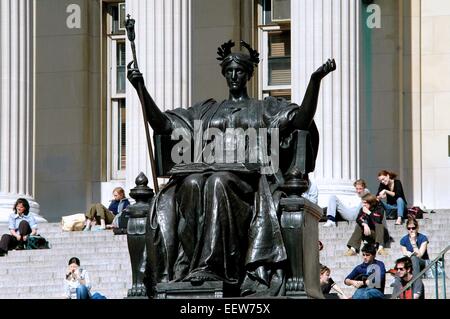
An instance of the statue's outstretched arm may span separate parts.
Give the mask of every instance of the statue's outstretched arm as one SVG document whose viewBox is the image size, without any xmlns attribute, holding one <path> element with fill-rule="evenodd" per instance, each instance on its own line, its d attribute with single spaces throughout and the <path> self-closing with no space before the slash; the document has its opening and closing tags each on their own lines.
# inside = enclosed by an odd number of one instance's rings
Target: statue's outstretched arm
<svg viewBox="0 0 450 319">
<path fill-rule="evenodd" d="M 170 120 L 158 107 L 150 95 L 147 89 L 146 89 L 142 73 L 137 68 L 131 68 L 132 61 L 128 65 L 128 72 L 127 77 L 130 82 L 136 90 L 139 97 L 141 103 L 146 113 L 146 118 L 148 122 L 156 134 L 171 134 L 172 130 L 172 125 Z"/>
<path fill-rule="evenodd" d="M 336 64 L 334 59 L 330 59 L 312 74 L 299 111 L 295 116 L 293 120 L 294 127 L 299 128 L 297 129 L 307 130 L 310 126 L 313 120 L 317 107 L 318 99 L 320 88 L 321 80 L 329 73 L 336 70 Z"/>
</svg>

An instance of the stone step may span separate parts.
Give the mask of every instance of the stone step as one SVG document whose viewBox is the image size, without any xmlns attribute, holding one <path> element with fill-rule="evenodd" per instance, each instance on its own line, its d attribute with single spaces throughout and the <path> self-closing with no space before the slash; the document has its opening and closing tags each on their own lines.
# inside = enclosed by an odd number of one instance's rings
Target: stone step
<svg viewBox="0 0 450 319">
<path fill-rule="evenodd" d="M 7 287 L 9 295 L 9 297 L 14 296 L 21 294 L 36 294 L 41 293 L 44 300 L 48 294 L 54 296 L 64 296 L 64 286 L 63 282 L 55 284 L 43 284 L 34 286 L 30 285 L 23 285 L 19 283 L 15 286 Z M 125 296 L 127 290 L 132 283 L 128 284 L 127 282 L 116 282 L 112 283 L 107 283 L 102 287 L 109 287 L 109 290 L 119 290 L 125 292 Z M 92 291 L 100 291 L 105 290 L 97 283 L 92 283 Z M 3 292 L 0 296 L 0 299 L 2 295 L 8 295 Z"/>
<path fill-rule="evenodd" d="M 2 279 L 2 288 L 7 289 L 15 287 L 33 287 L 64 286 L 64 275 L 54 273 L 48 273 L 44 274 L 30 274 L 30 276 L 23 276 L 21 281 L 17 281 L 18 278 L 11 277 Z M 108 274 L 101 276 L 90 275 L 90 279 L 91 283 L 95 286 L 105 284 L 126 284 L 126 287 L 131 286 L 131 281 L 132 276 L 131 272 L 125 273 L 118 272 L 114 274 Z"/>
<path fill-rule="evenodd" d="M 64 293 L 63 277 L 67 267 L 67 260 L 73 256 L 79 257 L 84 267 L 89 270 L 93 292 L 98 291 L 105 295 L 109 299 L 121 299 L 126 297 L 128 290 L 131 286 L 131 267 L 127 244 L 127 236 L 115 236 L 112 231 L 84 232 L 63 232 L 59 223 L 39 224 L 39 232 L 48 239 L 51 245 L 52 249 L 25 251 L 12 251 L 5 257 L 0 257 L 0 299 L 11 297 L 33 299 L 60 299 L 65 298 Z M 324 228 L 319 223 L 319 238 L 324 244 L 324 249 L 320 254 L 321 262 L 330 267 L 332 271 L 331 276 L 350 297 L 355 288 L 344 286 L 343 280 L 357 264 L 362 262 L 362 256 L 350 257 L 343 256 L 346 250 L 346 243 L 354 229 L 355 223 L 339 222 L 339 226 L 335 228 Z M 419 220 L 421 231 L 429 237 L 430 241 L 429 251 L 431 258 L 450 243 L 450 210 L 434 214 L 427 214 L 425 219 Z M 389 256 L 382 256 L 378 258 L 386 264 L 387 269 L 392 267 L 396 258 L 401 256 L 399 241 L 407 232 L 404 226 L 393 226 L 394 221 L 387 221 L 391 236 L 395 239 Z M 427 297 L 434 296 L 434 279 L 424 281 Z M 387 274 L 386 293 L 391 293 L 389 276 Z M 450 261 L 446 255 L 446 271 L 450 275 Z M 8 232 L 6 225 L 0 225 L 0 233 Z"/>
</svg>

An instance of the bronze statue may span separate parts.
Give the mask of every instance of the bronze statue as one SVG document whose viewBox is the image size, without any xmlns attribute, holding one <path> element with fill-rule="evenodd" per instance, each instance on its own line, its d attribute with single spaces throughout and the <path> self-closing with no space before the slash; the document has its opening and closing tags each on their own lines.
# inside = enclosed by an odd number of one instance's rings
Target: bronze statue
<svg viewBox="0 0 450 319">
<path fill-rule="evenodd" d="M 247 85 L 259 61 L 258 53 L 242 40 L 241 44 L 249 53 L 230 51 L 235 44 L 230 41 L 220 47 L 218 51 L 221 69 L 229 88 L 229 99 L 220 102 L 210 99 L 197 103 L 191 107 L 162 112 L 151 97 L 145 86 L 143 77 L 138 68 L 128 65 L 128 79 L 137 91 L 145 112 L 145 116 L 157 136 L 169 142 L 161 146 L 186 161 L 174 164 L 169 174 L 171 179 L 154 197 L 148 218 L 147 233 L 147 265 L 146 271 L 148 295 L 152 296 L 156 283 L 181 282 L 201 283 L 207 281 L 220 281 L 240 287 L 240 295 L 284 295 L 286 282 L 287 254 L 280 226 L 280 199 L 287 197 L 286 185 L 290 177 L 298 177 L 304 181 L 307 177 L 307 173 L 313 171 L 319 143 L 318 132 L 313 119 L 316 110 L 321 79 L 336 69 L 335 60 L 329 60 L 312 74 L 308 87 L 301 105 L 289 103 L 285 100 L 271 97 L 261 100 L 252 99 L 248 96 Z M 307 159 L 305 169 L 299 174 L 298 169 L 290 167 L 294 155 L 293 136 L 299 130 L 309 132 L 309 147 L 302 151 Z M 246 130 L 247 135 L 255 131 L 257 135 L 255 143 L 245 142 L 241 154 L 232 147 L 226 133 L 229 128 Z M 174 130 L 186 134 L 192 143 L 183 144 L 170 138 Z M 196 139 L 196 134 L 209 131 L 214 130 L 215 139 Z M 271 149 L 270 156 L 279 157 L 279 165 L 274 165 L 274 158 L 268 161 L 261 158 L 261 152 L 269 156 L 267 148 Z M 230 149 L 234 152 L 234 161 L 230 162 L 220 155 Z M 293 289 L 303 289 L 300 284 L 296 285 Z"/>
</svg>

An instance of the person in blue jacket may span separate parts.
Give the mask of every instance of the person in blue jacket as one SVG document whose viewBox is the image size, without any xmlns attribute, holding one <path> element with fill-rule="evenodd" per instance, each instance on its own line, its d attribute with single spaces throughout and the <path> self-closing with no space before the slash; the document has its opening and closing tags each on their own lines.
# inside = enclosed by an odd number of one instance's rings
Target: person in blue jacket
<svg viewBox="0 0 450 319">
<path fill-rule="evenodd" d="M 376 259 L 376 247 L 372 244 L 366 244 L 362 249 L 363 263 L 355 267 L 352 271 L 346 278 L 344 282 L 346 285 L 355 287 L 356 290 L 351 299 L 384 299 L 385 277 L 386 270 L 383 262 Z"/>
</svg>

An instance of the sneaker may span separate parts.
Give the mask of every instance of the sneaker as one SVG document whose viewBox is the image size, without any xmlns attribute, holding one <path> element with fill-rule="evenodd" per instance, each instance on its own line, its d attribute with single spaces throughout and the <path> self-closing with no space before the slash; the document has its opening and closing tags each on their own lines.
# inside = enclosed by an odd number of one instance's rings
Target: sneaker
<svg viewBox="0 0 450 319">
<path fill-rule="evenodd" d="M 356 252 L 350 249 L 348 249 L 344 254 L 344 256 L 355 256 L 356 254 Z"/>
<path fill-rule="evenodd" d="M 2 257 L 6 255 L 6 254 L 7 253 L 2 250 L 0 250 L 0 257 Z"/>
<path fill-rule="evenodd" d="M 88 231 L 92 230 L 91 229 L 90 225 L 89 227 L 87 226 L 86 225 L 83 229 L 84 232 Z"/>
<path fill-rule="evenodd" d="M 102 231 L 106 229 L 104 228 L 103 228 L 99 225 L 95 225 L 97 226 L 92 227 L 92 231 Z"/>
<path fill-rule="evenodd" d="M 322 226 L 325 227 L 337 227 L 336 223 L 331 220 L 327 220 L 327 222 Z"/>
<path fill-rule="evenodd" d="M 377 252 L 377 254 L 383 256 L 387 256 L 389 255 L 388 251 L 383 248 L 380 248 Z"/>
</svg>

